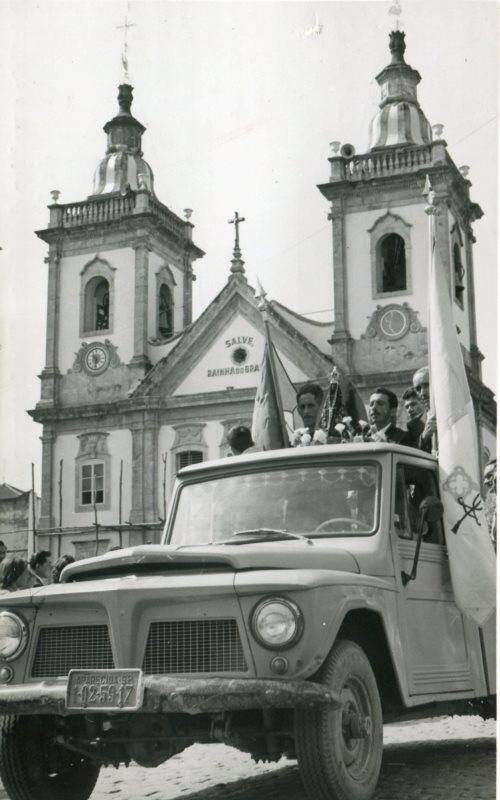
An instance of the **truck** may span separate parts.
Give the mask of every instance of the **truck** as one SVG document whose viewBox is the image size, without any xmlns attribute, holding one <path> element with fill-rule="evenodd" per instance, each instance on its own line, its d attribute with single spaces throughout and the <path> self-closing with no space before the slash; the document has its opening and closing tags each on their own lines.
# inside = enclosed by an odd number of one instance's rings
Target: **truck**
<svg viewBox="0 0 500 800">
<path fill-rule="evenodd" d="M 495 678 L 495 623 L 492 617 L 481 627 L 463 615 L 456 605 L 450 575 L 436 457 L 398 444 L 361 442 L 256 452 L 193 465 L 178 473 L 161 544 L 130 547 L 66 566 L 60 583 L 0 596 L 0 777 L 11 800 L 86 800 L 91 796 L 102 765 L 155 767 L 194 743 L 222 742 L 251 754 L 255 760 L 297 759 L 305 793 L 312 800 L 368 800 L 375 792 L 383 754 L 383 723 L 448 714 L 494 714 Z"/>
</svg>

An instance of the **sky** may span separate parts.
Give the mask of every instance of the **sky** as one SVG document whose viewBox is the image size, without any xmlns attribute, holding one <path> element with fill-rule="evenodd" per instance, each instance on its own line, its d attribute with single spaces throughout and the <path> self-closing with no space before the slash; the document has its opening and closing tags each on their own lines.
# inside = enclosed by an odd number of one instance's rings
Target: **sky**
<svg viewBox="0 0 500 800">
<path fill-rule="evenodd" d="M 241 247 L 251 285 L 259 277 L 269 296 L 316 320 L 332 319 L 331 236 L 327 203 L 315 187 L 329 178 L 330 141 L 351 142 L 359 154 L 368 150 L 368 127 L 380 97 L 375 75 L 389 62 L 388 35 L 393 23 L 389 2 L 190 2 L 138 1 L 100 2 L 0 0 L 0 89 L 3 100 L 0 219 L 0 479 L 26 490 L 30 484 L 30 462 L 35 462 L 36 482 L 40 486 L 41 429 L 25 412 L 39 400 L 39 376 L 44 364 L 47 272 L 47 247 L 33 232 L 47 226 L 50 190 L 59 189 L 61 203 L 83 200 L 91 193 L 94 169 L 106 150 L 102 125 L 117 112 L 116 93 L 121 77 L 122 25 L 126 14 L 134 24 L 128 34 L 130 75 L 134 90 L 133 114 L 148 128 L 143 137 L 144 156 L 154 170 L 156 196 L 180 216 L 185 207 L 193 208 L 194 240 L 207 254 L 195 264 L 194 315 L 198 315 L 227 281 L 235 227 L 227 224 L 236 209 L 247 221 L 240 226 Z M 449 152 L 457 165 L 470 165 L 471 197 L 486 213 L 475 225 L 475 281 L 479 347 L 484 354 L 483 379 L 496 388 L 496 306 L 498 127 L 497 3 L 402 0 L 401 27 L 406 31 L 406 59 L 423 77 L 418 89 L 420 103 L 431 124 L 442 123 Z"/>
</svg>

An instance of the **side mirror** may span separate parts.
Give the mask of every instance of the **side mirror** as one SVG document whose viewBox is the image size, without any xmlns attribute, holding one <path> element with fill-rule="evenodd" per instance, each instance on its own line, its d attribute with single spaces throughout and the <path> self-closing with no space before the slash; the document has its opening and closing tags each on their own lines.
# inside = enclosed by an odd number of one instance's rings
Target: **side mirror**
<svg viewBox="0 0 500 800">
<path fill-rule="evenodd" d="M 416 579 L 419 556 L 423 535 L 428 523 L 433 523 L 441 519 L 444 513 L 444 508 L 442 502 L 436 496 L 426 496 L 421 502 L 419 508 L 419 523 L 417 537 L 417 542 L 412 570 L 410 574 L 402 571 L 401 576 L 403 586 L 407 585 L 409 581 Z"/>
</svg>

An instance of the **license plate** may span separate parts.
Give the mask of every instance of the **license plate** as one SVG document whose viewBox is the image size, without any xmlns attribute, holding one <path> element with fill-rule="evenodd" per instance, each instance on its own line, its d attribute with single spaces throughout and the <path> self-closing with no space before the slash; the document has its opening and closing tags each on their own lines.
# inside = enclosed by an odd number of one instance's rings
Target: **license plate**
<svg viewBox="0 0 500 800">
<path fill-rule="evenodd" d="M 138 669 L 124 669 L 90 670 L 73 669 L 69 672 L 68 679 L 66 701 L 66 708 L 72 710 L 130 711 L 138 709 L 142 702 L 142 671 Z"/>
</svg>

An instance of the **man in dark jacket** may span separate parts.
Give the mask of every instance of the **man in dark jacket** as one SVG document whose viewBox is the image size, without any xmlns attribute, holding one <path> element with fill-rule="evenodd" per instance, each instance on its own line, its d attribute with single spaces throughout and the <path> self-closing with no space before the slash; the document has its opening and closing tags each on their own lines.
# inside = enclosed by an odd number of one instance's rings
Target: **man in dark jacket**
<svg viewBox="0 0 500 800">
<path fill-rule="evenodd" d="M 421 448 L 421 436 L 425 428 L 426 420 L 426 408 L 413 386 L 403 392 L 402 398 L 406 412 L 408 416 L 408 420 L 406 424 L 407 430 L 412 446 L 417 448 Z"/>
<path fill-rule="evenodd" d="M 403 444 L 411 446 L 411 439 L 410 435 L 395 424 L 397 415 L 398 401 L 397 396 L 391 391 L 383 387 L 377 387 L 370 397 L 368 412 L 369 420 L 371 424 L 371 437 L 372 441 L 383 441 Z"/>
</svg>

